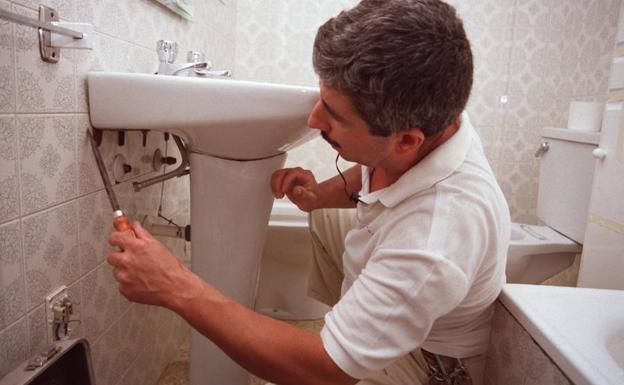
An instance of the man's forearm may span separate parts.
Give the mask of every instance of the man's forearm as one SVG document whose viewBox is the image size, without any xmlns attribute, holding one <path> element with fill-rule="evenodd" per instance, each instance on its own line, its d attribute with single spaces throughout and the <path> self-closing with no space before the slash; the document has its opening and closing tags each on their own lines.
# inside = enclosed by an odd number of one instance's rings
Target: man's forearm
<svg viewBox="0 0 624 385">
<path fill-rule="evenodd" d="M 194 276 L 189 286 L 194 286 L 190 294 L 172 299 L 169 307 L 183 317 L 189 324 L 216 344 L 231 358 L 247 370 L 269 381 L 280 384 L 354 384 L 358 381 L 350 377 L 337 367 L 324 350 L 320 337 L 296 327 L 256 313 L 224 296 L 213 287 Z"/>
<path fill-rule="evenodd" d="M 352 208 L 356 207 L 356 202 L 350 200 L 347 191 L 349 194 L 358 192 L 362 189 L 361 176 L 361 165 L 356 165 L 343 172 L 343 175 L 346 181 L 346 192 L 345 189 L 345 184 L 340 175 L 337 175 L 320 183 L 319 188 L 323 193 L 322 206 L 319 208 Z"/>
</svg>

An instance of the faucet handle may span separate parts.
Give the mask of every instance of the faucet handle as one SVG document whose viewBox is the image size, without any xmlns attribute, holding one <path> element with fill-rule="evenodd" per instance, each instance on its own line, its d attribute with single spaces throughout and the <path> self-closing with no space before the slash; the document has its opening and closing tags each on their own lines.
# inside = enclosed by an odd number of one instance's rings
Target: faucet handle
<svg viewBox="0 0 624 385">
<path fill-rule="evenodd" d="M 187 56 L 187 62 L 190 63 L 204 62 L 205 60 L 205 56 L 202 52 L 196 51 L 188 51 Z"/>
<path fill-rule="evenodd" d="M 177 43 L 172 41 L 166 40 L 159 40 L 157 43 L 157 51 L 160 63 L 164 63 L 163 62 L 171 64 L 174 63 L 177 56 L 178 51 L 178 47 Z"/>
</svg>

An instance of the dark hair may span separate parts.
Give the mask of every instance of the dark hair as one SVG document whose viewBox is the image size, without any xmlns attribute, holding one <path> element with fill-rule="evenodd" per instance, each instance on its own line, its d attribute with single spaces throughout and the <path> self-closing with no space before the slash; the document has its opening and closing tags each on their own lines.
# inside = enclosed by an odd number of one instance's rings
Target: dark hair
<svg viewBox="0 0 624 385">
<path fill-rule="evenodd" d="M 352 9 L 344 11 L 329 20 L 319 28 L 314 44 L 313 59 L 314 68 L 324 85 L 342 92 L 351 98 L 357 111 L 369 125 L 373 135 L 384 136 L 413 128 L 420 128 L 427 137 L 439 132 L 456 120 L 463 110 L 469 97 L 473 79 L 473 61 L 471 49 L 461 20 L 453 7 L 439 0 L 363 0 Z"/>
</svg>

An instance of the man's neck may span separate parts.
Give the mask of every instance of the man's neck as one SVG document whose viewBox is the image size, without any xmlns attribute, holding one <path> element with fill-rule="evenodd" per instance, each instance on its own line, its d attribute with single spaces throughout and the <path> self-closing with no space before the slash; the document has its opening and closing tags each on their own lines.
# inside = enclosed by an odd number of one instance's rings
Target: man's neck
<svg viewBox="0 0 624 385">
<path fill-rule="evenodd" d="M 405 157 L 392 164 L 372 168 L 370 172 L 370 182 L 369 191 L 373 192 L 389 186 L 396 182 L 401 176 L 427 156 L 434 150 L 449 139 L 459 130 L 460 123 L 459 119 L 445 129 L 437 134 L 426 138 L 422 144 L 412 156 Z"/>
</svg>

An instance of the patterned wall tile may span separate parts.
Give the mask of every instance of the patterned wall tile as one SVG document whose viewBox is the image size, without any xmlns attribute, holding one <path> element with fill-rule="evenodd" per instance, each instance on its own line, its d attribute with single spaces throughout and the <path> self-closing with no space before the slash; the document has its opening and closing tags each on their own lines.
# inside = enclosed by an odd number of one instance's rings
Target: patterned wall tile
<svg viewBox="0 0 624 385">
<path fill-rule="evenodd" d="M 76 110 L 74 74 L 74 64 L 67 58 L 73 56 L 72 50 L 63 50 L 59 62 L 55 64 L 43 62 L 40 57 L 36 31 L 32 27 L 17 25 L 15 29 L 16 37 L 16 75 L 17 97 L 17 112 L 64 112 Z M 37 13 L 25 9 L 17 6 L 16 11 L 28 17 L 37 18 Z"/>
<path fill-rule="evenodd" d="M 0 19 L 0 48 L 3 53 L 0 57 L 0 113 L 5 113 L 15 111 L 16 90 L 15 85 L 15 57 L 14 34 L 14 24 L 4 19 Z M 0 9 L 11 11 L 10 3 L 3 0 L 0 3 Z"/>
<path fill-rule="evenodd" d="M 139 313 L 139 305 L 133 303 L 128 309 L 120 318 L 120 325 L 124 325 L 119 329 L 120 337 L 119 353 L 120 359 L 120 369 L 123 373 L 128 369 L 130 365 L 136 358 L 137 354 L 140 354 L 141 347 L 139 344 L 139 340 L 142 318 Z"/>
<path fill-rule="evenodd" d="M 22 212 L 25 215 L 49 206 L 76 197 L 77 181 L 75 136 L 75 122 L 72 116 L 36 116 L 24 115 L 17 118 L 17 125 L 19 133 L 20 172 L 21 186 Z"/>
<path fill-rule="evenodd" d="M 78 115 L 76 125 L 78 173 L 78 190 L 80 195 L 88 194 L 105 188 L 104 187 L 100 174 L 96 164 L 92 148 L 87 135 L 87 130 L 92 130 L 87 115 Z M 115 132 L 111 131 L 104 131 L 102 137 L 102 142 L 98 148 L 103 160 L 111 182 L 115 180 L 112 173 L 117 137 Z"/>
<path fill-rule="evenodd" d="M 538 176 L 539 170 L 537 161 L 519 163 L 517 162 L 498 162 L 494 164 L 494 171 L 503 192 L 508 202 L 511 211 L 512 221 L 527 223 L 537 223 L 537 219 L 535 209 L 537 205 Z"/>
<path fill-rule="evenodd" d="M 75 2 L 71 0 L 47 0 L 44 5 L 45 5 L 56 10 L 60 16 L 60 20 L 72 21 L 76 21 L 76 13 Z M 13 0 L 14 4 L 19 4 L 31 9 L 37 11 L 39 7 L 42 3 L 38 0 Z"/>
<path fill-rule="evenodd" d="M 109 235 L 112 230 L 112 210 L 107 195 L 105 191 L 100 191 L 80 198 L 78 201 L 78 213 L 79 229 L 78 231 L 81 274 L 88 274 L 105 260 L 108 253 L 113 250 L 108 244 L 107 240 Z"/>
<path fill-rule="evenodd" d="M 28 347 L 28 336 L 27 323 L 25 318 L 21 318 L 19 321 L 0 332 L 0 378 L 3 377 L 27 359 Z"/>
<path fill-rule="evenodd" d="M 28 356 L 31 357 L 45 350 L 49 343 L 51 336 L 48 336 L 47 329 L 48 324 L 47 323 L 45 305 L 42 305 L 29 312 L 27 319 L 28 319 L 28 344 L 29 342 Z"/>
<path fill-rule="evenodd" d="M 21 241 L 21 233 L 19 220 L 0 226 L 0 331 L 25 314 L 25 285 L 23 269 L 23 259 Z"/>
<path fill-rule="evenodd" d="M 0 169 L 0 223 L 16 218 L 20 213 L 20 199 L 18 149 L 18 134 L 14 116 L 0 116 L 0 159 L 3 165 Z"/>
<path fill-rule="evenodd" d="M 481 139 L 485 154 L 488 160 L 492 163 L 500 161 L 501 157 L 501 147 L 502 133 L 501 126 L 475 126 L 475 129 Z"/>
<path fill-rule="evenodd" d="M 64 284 L 72 283 L 80 277 L 80 265 L 78 249 L 78 206 L 75 201 L 28 217 L 23 219 L 23 238 L 25 261 L 27 296 L 28 310 L 43 302 L 45 296 L 54 289 Z"/>
<path fill-rule="evenodd" d="M 109 265 L 103 263 L 96 269 L 84 276 L 81 280 L 82 303 L 81 303 L 83 335 L 93 344 L 106 329 L 110 325 L 116 320 L 119 314 L 119 299 L 120 295 L 117 290 L 117 285 L 112 274 L 112 270 Z"/>
<path fill-rule="evenodd" d="M 120 326 L 114 323 L 99 339 L 92 344 L 92 359 L 95 375 L 95 382 L 98 384 L 116 384 L 121 377 L 121 366 L 119 350 L 120 339 L 119 336 L 119 330 Z"/>
</svg>

